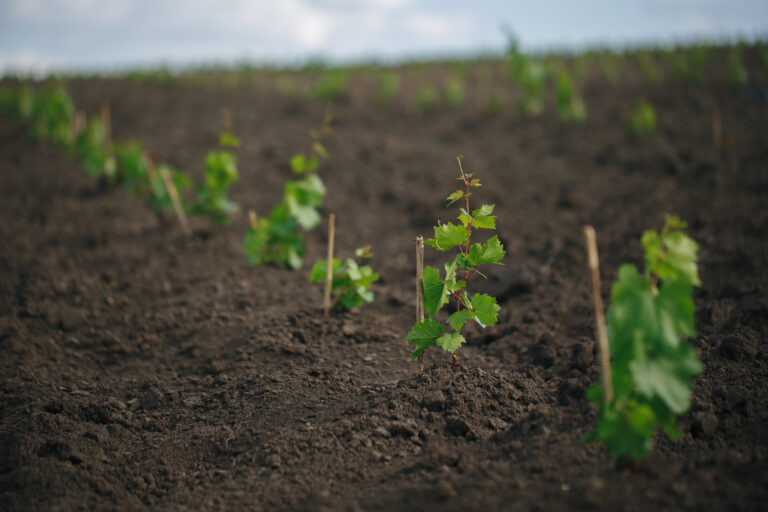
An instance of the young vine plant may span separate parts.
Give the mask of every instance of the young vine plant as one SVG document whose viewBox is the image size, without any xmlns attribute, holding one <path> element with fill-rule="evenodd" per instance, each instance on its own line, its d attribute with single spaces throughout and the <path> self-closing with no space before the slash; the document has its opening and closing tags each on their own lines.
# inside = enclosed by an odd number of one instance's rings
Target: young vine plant
<svg viewBox="0 0 768 512">
<path fill-rule="evenodd" d="M 290 180 L 284 185 L 283 202 L 273 208 L 268 217 L 259 218 L 252 210 L 249 214 L 250 224 L 244 239 L 247 265 L 259 265 L 276 263 L 295 270 L 301 268 L 305 252 L 302 233 L 299 228 L 309 231 L 313 230 L 322 220 L 318 208 L 322 206 L 326 190 L 324 185 L 317 173 L 320 158 L 327 158 L 328 154 L 322 143 L 322 138 L 326 135 L 332 133 L 331 122 L 333 118 L 329 110 L 320 129 L 310 131 L 312 145 L 309 152 L 295 154 L 289 162 L 294 173 L 303 177 L 295 180 Z"/>
<path fill-rule="evenodd" d="M 371 258 L 370 246 L 364 246 L 355 251 L 356 258 L 349 258 L 342 262 L 339 258 L 333 258 L 332 265 L 332 275 L 331 290 L 338 293 L 333 308 L 339 310 L 347 310 L 361 306 L 365 303 L 374 301 L 374 294 L 370 288 L 373 283 L 379 280 L 379 275 L 373 271 L 370 266 L 360 264 L 365 260 Z M 327 260 L 320 260 L 315 263 L 312 269 L 310 279 L 311 284 L 325 283 L 327 275 Z"/>
<path fill-rule="evenodd" d="M 604 402 L 602 386 L 597 384 L 588 390 L 587 397 L 600 407 L 597 427 L 584 439 L 588 442 L 602 441 L 613 457 L 638 461 L 646 457 L 652 447 L 653 436 L 659 427 L 672 439 L 683 435 L 675 426 L 677 416 L 689 410 L 692 377 L 699 375 L 704 370 L 697 354 L 685 339 L 695 336 L 693 291 L 700 283 L 697 268 L 698 244 L 684 233 L 685 223 L 675 216 L 668 216 L 661 232 L 650 230 L 642 235 L 646 265 L 645 273 L 641 274 L 635 265 L 625 264 L 620 267 L 617 280 L 612 286 L 611 303 L 607 313 L 607 330 L 610 346 L 613 399 L 608 403 Z"/>
<path fill-rule="evenodd" d="M 470 297 L 467 291 L 468 282 L 477 274 L 482 276 L 479 267 L 488 264 L 499 264 L 506 253 L 496 234 L 482 243 L 471 243 L 472 234 L 477 230 L 496 230 L 496 217 L 493 213 L 495 204 L 484 204 L 478 209 L 470 210 L 470 200 L 473 189 L 481 186 L 480 180 L 463 171 L 461 155 L 458 160 L 460 175 L 458 179 L 465 186 L 446 197 L 450 205 L 458 201 L 463 203 L 457 224 L 450 222 L 434 226 L 434 237 L 424 242 L 440 251 L 457 250 L 458 254 L 450 261 L 444 264 L 444 275 L 435 267 L 425 267 L 422 276 L 424 296 L 424 308 L 429 317 L 424 321 L 416 323 L 407 335 L 407 340 L 415 344 L 416 348 L 411 352 L 412 358 L 417 358 L 432 345 L 436 345 L 452 355 L 451 369 L 455 369 L 457 359 L 456 352 L 466 341 L 460 332 L 467 322 L 473 321 L 483 328 L 497 323 L 499 309 L 495 297 L 482 293 L 475 293 Z M 453 311 L 444 323 L 435 317 L 445 305 L 453 306 Z"/>
<path fill-rule="evenodd" d="M 219 145 L 223 148 L 218 151 L 212 151 L 208 153 L 205 162 L 204 183 L 197 188 L 197 201 L 192 208 L 192 213 L 208 216 L 218 223 L 224 225 L 228 223 L 231 215 L 239 211 L 240 207 L 237 203 L 228 199 L 227 195 L 231 184 L 239 178 L 236 155 L 227 148 L 237 148 L 240 143 L 239 139 L 226 130 L 219 136 Z"/>
</svg>

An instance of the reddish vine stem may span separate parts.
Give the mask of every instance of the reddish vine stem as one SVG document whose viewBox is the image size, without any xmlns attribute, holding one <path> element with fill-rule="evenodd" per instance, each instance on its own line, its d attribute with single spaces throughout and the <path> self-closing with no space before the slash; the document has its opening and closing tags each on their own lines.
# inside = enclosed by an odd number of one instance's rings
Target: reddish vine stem
<svg viewBox="0 0 768 512">
<path fill-rule="evenodd" d="M 465 174 L 461 163 L 462 157 L 460 154 L 457 158 L 462 180 L 465 186 L 465 192 L 464 197 L 466 214 L 469 218 L 467 226 L 467 238 L 464 249 L 459 244 L 458 248 L 462 255 L 467 256 L 469 251 L 470 240 L 472 224 L 472 220 L 469 213 L 470 211 L 469 200 L 471 193 L 471 185 L 469 180 Z M 474 274 L 475 270 L 474 267 L 470 272 L 465 272 L 464 277 L 465 285 L 460 289 L 454 292 L 453 296 L 456 303 L 456 312 L 460 311 L 462 303 L 461 296 L 466 289 L 466 285 Z M 455 370 L 458 360 L 455 351 L 451 353 L 452 361 L 450 370 Z"/>
</svg>

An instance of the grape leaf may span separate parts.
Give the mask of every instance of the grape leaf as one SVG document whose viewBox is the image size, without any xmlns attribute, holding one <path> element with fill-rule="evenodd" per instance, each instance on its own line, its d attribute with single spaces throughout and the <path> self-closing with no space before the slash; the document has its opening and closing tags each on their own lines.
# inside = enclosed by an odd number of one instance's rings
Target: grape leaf
<svg viewBox="0 0 768 512">
<path fill-rule="evenodd" d="M 434 247 L 439 250 L 447 250 L 457 245 L 463 244 L 467 241 L 468 235 L 466 228 L 449 223 L 434 227 L 435 237 L 424 241 L 425 243 Z"/>
<path fill-rule="evenodd" d="M 306 158 L 304 154 L 295 154 L 290 160 L 290 165 L 294 173 L 300 174 L 304 173 L 307 169 L 307 162 Z"/>
<path fill-rule="evenodd" d="M 465 193 L 463 190 L 457 190 L 449 195 L 449 196 L 445 199 L 449 201 L 448 205 L 450 206 L 450 205 L 459 200 L 463 198 Z"/>
<path fill-rule="evenodd" d="M 434 343 L 445 329 L 444 325 L 430 318 L 422 322 L 415 324 L 407 336 L 407 340 L 417 345 L 416 349 L 411 352 L 412 357 L 416 358 L 425 350 Z"/>
<path fill-rule="evenodd" d="M 428 266 L 424 268 L 422 276 L 422 281 L 424 293 L 424 301 L 425 309 L 430 317 L 434 316 L 441 307 L 448 302 L 448 292 L 446 288 L 444 280 L 441 278 L 439 270 L 433 267 Z"/>
<path fill-rule="evenodd" d="M 437 339 L 436 344 L 444 350 L 448 352 L 454 352 L 466 341 L 464 337 L 460 334 L 456 332 L 446 333 L 442 335 Z"/>
<path fill-rule="evenodd" d="M 464 261 L 466 266 L 478 266 L 483 264 L 494 263 L 499 264 L 499 261 L 505 256 L 505 251 L 501 243 L 495 235 L 482 244 L 476 243 L 471 246 Z"/>
<path fill-rule="evenodd" d="M 484 328 L 496 323 L 498 319 L 498 312 L 500 311 L 500 307 L 496 302 L 496 298 L 486 294 L 476 294 L 471 297 L 472 310 L 474 319 Z"/>
<path fill-rule="evenodd" d="M 655 299 L 655 304 L 657 313 L 660 339 L 672 348 L 677 347 L 681 341 L 682 337 L 695 337 L 694 318 L 695 307 L 691 297 L 692 293 L 692 285 L 687 281 L 669 281 L 664 281 Z"/>
<path fill-rule="evenodd" d="M 459 332 L 468 320 L 472 319 L 473 315 L 471 311 L 467 309 L 463 309 L 450 315 L 447 321 L 450 326 L 455 330 L 453 331 Z"/>
<path fill-rule="evenodd" d="M 698 244 L 681 231 L 673 231 L 664 235 L 664 243 L 666 250 L 666 255 L 662 272 L 659 276 L 662 280 L 679 276 L 683 276 L 695 286 L 700 286 L 701 283 L 698 275 L 696 263 L 697 259 Z"/>
<path fill-rule="evenodd" d="M 495 215 L 491 215 L 496 205 L 483 204 L 481 208 L 477 209 L 472 212 L 472 225 L 477 228 L 496 229 L 495 221 L 496 217 Z"/>
</svg>

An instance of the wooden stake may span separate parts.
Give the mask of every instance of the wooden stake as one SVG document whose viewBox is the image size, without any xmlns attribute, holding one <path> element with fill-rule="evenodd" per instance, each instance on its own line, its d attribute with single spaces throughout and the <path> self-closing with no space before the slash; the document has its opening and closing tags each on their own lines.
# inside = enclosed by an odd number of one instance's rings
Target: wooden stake
<svg viewBox="0 0 768 512">
<path fill-rule="evenodd" d="M 424 243 L 423 238 L 420 234 L 416 239 L 416 315 L 416 321 L 420 323 L 425 320 L 424 294 L 422 278 L 424 264 Z M 423 356 L 423 352 L 418 356 L 419 366 L 419 374 L 423 373 L 424 365 L 422 360 Z"/>
<path fill-rule="evenodd" d="M 189 227 L 186 215 L 181 204 L 180 198 L 176 187 L 172 180 L 170 173 L 167 167 L 162 166 L 160 170 L 160 174 L 173 205 L 177 217 L 182 227 L 182 229 L 185 235 L 190 235 L 191 231 Z"/>
<path fill-rule="evenodd" d="M 331 297 L 333 274 L 333 259 L 334 249 L 335 227 L 335 215 L 330 213 L 329 220 L 328 245 L 327 257 L 326 278 L 324 300 L 324 316 L 328 317 L 330 312 L 331 304 Z"/>
<path fill-rule="evenodd" d="M 157 175 L 155 169 L 154 163 L 152 159 L 149 154 L 143 152 L 143 158 L 145 165 L 147 169 L 147 175 L 150 187 L 150 191 L 153 184 L 156 180 Z"/>
<path fill-rule="evenodd" d="M 74 116 L 72 120 L 72 124 L 71 129 L 73 139 L 79 135 L 86 127 L 86 121 L 85 114 L 81 111 L 77 111 Z"/>
<path fill-rule="evenodd" d="M 416 239 L 416 298 L 417 296 L 416 305 L 416 322 L 423 322 L 425 318 L 424 305 L 424 295 L 422 279 L 424 260 L 424 245 L 423 238 L 420 234 Z"/>
<path fill-rule="evenodd" d="M 594 303 L 596 326 L 596 332 L 600 357 L 601 372 L 604 403 L 608 404 L 612 401 L 613 397 L 609 347 L 601 291 L 601 284 L 599 270 L 599 263 L 595 229 L 591 226 L 584 226 L 584 232 L 589 266 L 591 273 L 591 281 Z"/>
<path fill-rule="evenodd" d="M 100 110 L 100 115 L 102 124 L 104 131 L 104 140 L 103 142 L 105 151 L 109 149 L 111 142 L 111 118 L 110 109 L 108 104 L 102 104 Z"/>
<path fill-rule="evenodd" d="M 248 216 L 249 214 L 249 222 L 252 228 L 252 229 L 257 230 L 258 228 L 258 219 L 256 214 L 254 210 L 250 210 Z"/>
</svg>

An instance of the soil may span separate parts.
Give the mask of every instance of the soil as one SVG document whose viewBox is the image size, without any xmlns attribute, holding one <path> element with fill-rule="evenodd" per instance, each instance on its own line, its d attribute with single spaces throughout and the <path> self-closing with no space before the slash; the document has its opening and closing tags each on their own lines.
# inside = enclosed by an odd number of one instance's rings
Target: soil
<svg viewBox="0 0 768 512">
<path fill-rule="evenodd" d="M 60 149 L 32 142 L 26 129 L 2 113 L 0 127 L 0 506 L 4 510 L 576 510 L 765 510 L 768 491 L 768 111 L 765 74 L 755 71 L 748 87 L 734 87 L 715 77 L 702 84 L 647 85 L 628 75 L 614 85 L 595 78 L 583 90 L 590 120 L 584 125 L 564 124 L 549 107 L 542 117 L 527 120 L 507 105 L 496 117 L 477 111 L 482 87 L 469 87 L 464 107 L 419 113 L 405 95 L 418 77 L 406 71 L 402 92 L 386 107 L 373 102 L 370 84 L 361 79 L 335 107 L 334 133 L 326 142 L 331 157 L 319 169 L 328 189 L 324 212 L 337 214 L 337 254 L 348 257 L 358 245 L 373 244 L 373 268 L 382 275 L 373 304 L 323 319 L 320 288 L 308 284 L 309 269 L 247 268 L 242 247 L 248 208 L 265 215 L 279 199 L 291 155 L 308 145 L 308 130 L 321 122 L 325 104 L 275 93 L 268 75 L 234 85 L 82 78 L 67 84 L 76 104 L 92 114 L 109 102 L 116 140 L 139 140 L 158 161 L 167 161 L 200 178 L 205 153 L 216 145 L 222 107 L 234 112 L 241 178 L 230 194 L 245 210 L 225 229 L 193 218 L 194 236 L 186 238 L 172 216 L 161 218 L 131 196 L 90 179 Z M 593 223 L 599 236 L 605 301 L 620 262 L 641 263 L 641 231 L 661 225 L 664 212 L 679 213 L 700 245 L 702 287 L 696 293 L 698 336 L 691 341 L 707 369 L 694 385 L 692 409 L 678 421 L 684 437 L 674 442 L 659 434 L 650 457 L 639 467 L 616 465 L 602 447 L 580 442 L 596 421 L 594 409 L 584 398 L 585 389 L 598 380 L 589 284 L 581 226 Z M 456 371 L 451 371 L 449 354 L 431 349 L 421 375 L 404 338 L 414 321 L 414 236 L 455 215 L 442 199 L 454 189 L 457 153 L 484 183 L 475 200 L 497 204 L 499 234 L 507 249 L 506 265 L 477 286 L 501 297 L 500 323 L 485 331 L 470 331 Z M 636 99 L 643 97 L 657 107 L 659 132 L 636 140 L 623 129 Z M 309 263 L 324 257 L 326 231 L 322 227 L 307 236 Z M 713 143 L 713 116 L 721 118 L 722 143 Z M 441 255 L 427 247 L 427 264 L 440 264 Z"/>
</svg>

